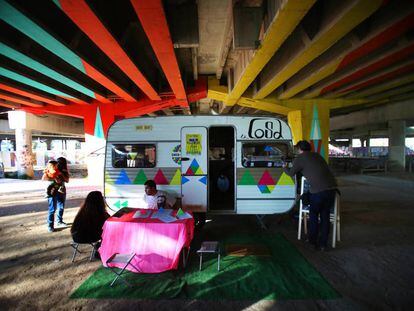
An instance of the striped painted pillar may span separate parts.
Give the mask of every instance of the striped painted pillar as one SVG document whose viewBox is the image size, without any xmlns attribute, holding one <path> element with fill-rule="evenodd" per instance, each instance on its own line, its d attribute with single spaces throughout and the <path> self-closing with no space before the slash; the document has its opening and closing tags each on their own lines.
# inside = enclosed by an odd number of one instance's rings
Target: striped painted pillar
<svg viewBox="0 0 414 311">
<path fill-rule="evenodd" d="M 115 120 L 113 110 L 107 105 L 102 105 L 95 103 L 86 109 L 86 113 L 84 116 L 84 125 L 86 149 L 85 161 L 87 165 L 88 173 L 89 183 L 93 185 L 103 186 L 104 176 L 104 169 L 105 151 L 107 131 L 109 127 Z"/>
</svg>

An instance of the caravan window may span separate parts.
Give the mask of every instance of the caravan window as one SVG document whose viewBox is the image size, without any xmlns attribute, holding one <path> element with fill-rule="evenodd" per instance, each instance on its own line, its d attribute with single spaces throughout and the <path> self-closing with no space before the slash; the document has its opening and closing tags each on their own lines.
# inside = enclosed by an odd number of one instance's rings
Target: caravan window
<svg viewBox="0 0 414 311">
<path fill-rule="evenodd" d="M 116 168 L 150 168 L 155 167 L 155 163 L 156 148 L 155 144 L 114 144 L 112 148 L 112 166 Z"/>
<path fill-rule="evenodd" d="M 245 167 L 282 167 L 283 163 L 283 159 L 288 155 L 289 148 L 287 144 L 283 143 L 244 143 L 242 146 L 242 165 Z"/>
</svg>

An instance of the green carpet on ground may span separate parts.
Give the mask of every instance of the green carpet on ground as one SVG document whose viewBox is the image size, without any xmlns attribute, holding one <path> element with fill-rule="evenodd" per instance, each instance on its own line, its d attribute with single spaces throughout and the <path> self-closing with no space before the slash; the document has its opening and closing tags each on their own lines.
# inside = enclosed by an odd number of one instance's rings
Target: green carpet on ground
<svg viewBox="0 0 414 311">
<path fill-rule="evenodd" d="M 192 252 L 190 261 L 185 270 L 170 271 L 158 274 L 138 274 L 127 272 L 124 277 L 133 285 L 129 287 L 119 280 L 111 289 L 109 285 L 115 275 L 108 269 L 101 267 L 95 272 L 77 289 L 72 293 L 71 298 L 120 298 L 143 299 L 164 299 L 179 298 L 183 299 L 238 300 L 268 299 L 272 300 L 285 299 L 337 299 L 339 295 L 311 264 L 280 234 L 273 235 L 263 234 L 231 236 L 221 241 L 222 249 L 229 244 L 254 244 L 268 247 L 272 256 L 251 256 L 239 257 L 223 254 L 221 262 L 221 271 L 217 272 L 217 258 L 213 256 L 206 256 L 202 271 L 198 270 L 198 256 Z"/>
</svg>

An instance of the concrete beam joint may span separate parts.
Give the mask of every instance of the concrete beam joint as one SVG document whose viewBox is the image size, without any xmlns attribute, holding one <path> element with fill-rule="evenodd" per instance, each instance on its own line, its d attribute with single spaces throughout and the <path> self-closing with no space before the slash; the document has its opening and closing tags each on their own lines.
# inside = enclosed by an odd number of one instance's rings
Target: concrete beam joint
<svg viewBox="0 0 414 311">
<path fill-rule="evenodd" d="M 25 129 L 38 131 L 47 133 L 64 134 L 72 134 L 83 135 L 84 131 L 83 122 L 79 122 L 75 119 L 70 118 L 47 116 L 39 116 L 21 111 L 8 111 L 9 127 L 12 129 Z"/>
</svg>

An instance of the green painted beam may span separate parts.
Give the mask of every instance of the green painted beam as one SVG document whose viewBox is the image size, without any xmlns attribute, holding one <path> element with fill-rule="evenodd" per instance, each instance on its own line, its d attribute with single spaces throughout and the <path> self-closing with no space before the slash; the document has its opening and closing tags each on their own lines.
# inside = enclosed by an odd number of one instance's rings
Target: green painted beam
<svg viewBox="0 0 414 311">
<path fill-rule="evenodd" d="M 46 31 L 35 23 L 30 19 L 4 0 L 0 0 L 0 19 L 26 35 L 48 50 L 62 59 L 66 62 L 86 74 L 81 58 L 52 36 Z"/>
<path fill-rule="evenodd" d="M 70 95 L 43 84 L 31 79 L 2 67 L 0 67 L 0 76 L 4 76 L 5 77 L 22 83 L 33 87 L 51 94 L 64 97 L 64 98 L 75 99 L 75 98 Z"/>
<path fill-rule="evenodd" d="M 1 54 L 32 69 L 53 79 L 74 89 L 80 92 L 93 98 L 95 98 L 95 95 L 93 91 L 74 81 L 70 79 L 50 68 L 23 54 L 12 48 L 0 42 L 0 54 Z"/>
</svg>

